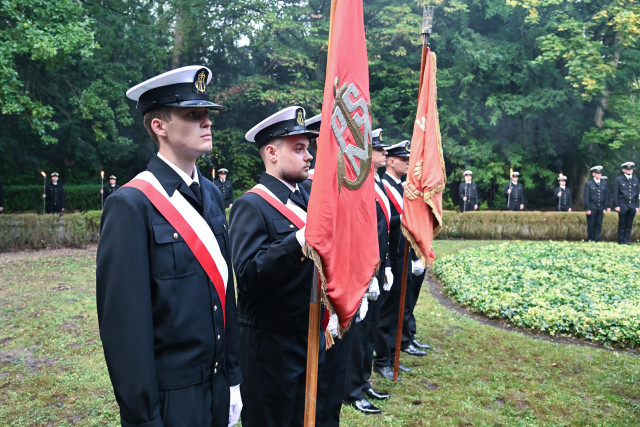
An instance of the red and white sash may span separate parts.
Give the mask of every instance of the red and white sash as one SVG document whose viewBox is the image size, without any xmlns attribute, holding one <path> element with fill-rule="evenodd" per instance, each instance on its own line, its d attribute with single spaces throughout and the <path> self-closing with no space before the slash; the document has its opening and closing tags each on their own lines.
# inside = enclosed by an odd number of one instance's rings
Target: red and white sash
<svg viewBox="0 0 640 427">
<path fill-rule="evenodd" d="M 223 311 L 223 317 L 225 316 L 226 290 L 228 279 L 228 266 L 222 254 L 216 238 L 208 224 L 204 219 L 182 195 L 179 191 L 175 191 L 173 196 L 169 197 L 157 178 L 150 171 L 143 171 L 132 180 L 123 186 L 136 188 L 144 194 L 161 214 L 176 230 L 184 239 L 190 249 L 213 283 L 220 299 Z"/>
<path fill-rule="evenodd" d="M 306 212 L 293 203 L 291 203 L 291 207 L 283 203 L 265 186 L 261 184 L 258 184 L 246 192 L 249 193 L 253 193 L 258 195 L 261 197 L 277 210 L 286 218 L 294 224 L 299 229 L 305 228 L 306 222 Z"/>
<path fill-rule="evenodd" d="M 386 179 L 382 179 L 383 182 L 386 188 L 389 195 L 389 199 L 393 204 L 396 209 L 401 216 L 403 212 L 403 199 L 402 194 L 399 193 L 396 188 L 389 183 Z"/>
<path fill-rule="evenodd" d="M 385 193 L 380 187 L 377 182 L 374 185 L 376 193 L 376 200 L 383 212 L 386 218 L 387 222 L 388 228 L 390 227 L 390 206 L 388 197 Z"/>
</svg>

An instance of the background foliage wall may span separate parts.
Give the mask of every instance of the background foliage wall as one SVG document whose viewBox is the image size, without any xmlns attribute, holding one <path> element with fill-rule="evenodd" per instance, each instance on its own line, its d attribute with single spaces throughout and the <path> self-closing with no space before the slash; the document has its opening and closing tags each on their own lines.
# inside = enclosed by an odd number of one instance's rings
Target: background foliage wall
<svg viewBox="0 0 640 427">
<path fill-rule="evenodd" d="M 122 184 L 143 167 L 157 148 L 142 128 L 140 115 L 123 94 L 129 86 L 158 73 L 184 64 L 205 63 L 214 70 L 209 90 L 228 110 L 217 115 L 214 124 L 214 151 L 199 160 L 201 171 L 209 177 L 212 168 L 227 167 L 237 189 L 252 186 L 262 169 L 256 148 L 242 137 L 253 124 L 281 108 L 295 103 L 306 108 L 308 116 L 320 113 L 326 56 L 330 0 L 287 1 L 243 0 L 80 0 L 10 0 L 0 3 L 0 109 L 0 179 L 7 187 L 40 183 L 40 170 L 58 171 L 66 184 L 94 183 L 101 170 L 117 176 Z M 463 170 L 471 168 L 488 208 L 502 208 L 502 193 L 510 166 L 522 172 L 530 208 L 551 208 L 555 203 L 550 193 L 559 172 L 566 174 L 578 202 L 590 165 L 603 163 L 609 176 L 616 176 L 621 160 L 638 160 L 638 94 L 640 3 L 620 0 L 592 0 L 580 2 L 560 0 L 434 0 L 430 1 L 364 0 L 365 22 L 369 55 L 374 126 L 383 127 L 388 143 L 410 138 L 415 111 L 418 81 L 421 5 L 436 4 L 432 47 L 438 55 L 438 98 L 451 205 L 457 201 L 457 186 Z"/>
</svg>

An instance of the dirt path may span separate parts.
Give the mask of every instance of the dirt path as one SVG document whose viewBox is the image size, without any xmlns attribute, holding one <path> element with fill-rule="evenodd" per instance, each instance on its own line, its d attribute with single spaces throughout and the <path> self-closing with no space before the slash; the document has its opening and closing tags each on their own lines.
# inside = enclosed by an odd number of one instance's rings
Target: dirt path
<svg viewBox="0 0 640 427">
<path fill-rule="evenodd" d="M 12 252 L 0 252 L 0 261 L 37 257 L 60 256 L 75 254 L 95 254 L 97 249 L 97 245 L 89 245 L 83 248 L 69 248 L 53 249 L 31 250 L 27 250 Z"/>
</svg>

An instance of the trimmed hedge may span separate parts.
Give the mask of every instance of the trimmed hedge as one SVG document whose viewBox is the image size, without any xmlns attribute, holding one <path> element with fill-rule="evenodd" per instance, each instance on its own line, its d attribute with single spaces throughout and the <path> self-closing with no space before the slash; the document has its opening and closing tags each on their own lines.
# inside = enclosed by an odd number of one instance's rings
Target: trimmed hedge
<svg viewBox="0 0 640 427">
<path fill-rule="evenodd" d="M 586 214 L 582 212 L 551 212 L 529 211 L 522 212 L 500 211 L 479 211 L 463 213 L 452 211 L 444 211 L 443 216 L 444 228 L 437 237 L 441 239 L 487 239 L 554 240 L 580 241 L 587 239 L 587 231 Z M 614 212 L 604 214 L 602 233 L 602 241 L 617 241 L 618 215 Z M 632 243 L 640 241 L 640 214 L 635 216 L 631 238 Z"/>
<path fill-rule="evenodd" d="M 0 252 L 28 249 L 36 249 L 70 247 L 80 247 L 98 242 L 101 211 L 88 211 L 90 212 L 59 215 L 17 214 L 0 214 Z"/>
<path fill-rule="evenodd" d="M 43 198 L 42 200 L 43 189 L 43 185 L 29 185 L 27 186 L 4 186 L 4 206 L 5 212 L 18 213 L 22 212 L 43 213 Z M 66 202 L 65 211 L 82 211 L 99 210 L 101 206 L 100 191 L 100 184 L 95 185 L 64 185 L 64 189 Z"/>
</svg>

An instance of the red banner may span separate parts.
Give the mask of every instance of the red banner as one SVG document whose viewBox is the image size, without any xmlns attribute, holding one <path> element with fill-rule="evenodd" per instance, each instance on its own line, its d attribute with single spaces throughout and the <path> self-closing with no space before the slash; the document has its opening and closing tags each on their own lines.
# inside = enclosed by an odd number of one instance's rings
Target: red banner
<svg viewBox="0 0 640 427">
<path fill-rule="evenodd" d="M 327 70 L 323 101 L 322 118 L 312 190 L 307 212 L 306 240 L 305 253 L 315 261 L 322 281 L 323 299 L 326 305 L 337 314 L 341 330 L 346 329 L 357 310 L 370 280 L 375 273 L 380 261 L 378 251 L 374 181 L 371 156 L 371 127 L 368 67 L 364 28 L 362 0 L 336 0 L 332 9 Z"/>
<path fill-rule="evenodd" d="M 433 52 L 427 49 L 425 69 L 422 75 L 416 118 L 411 142 L 409 168 L 403 200 L 404 212 L 402 218 L 402 225 L 403 233 L 410 242 L 414 250 L 426 265 L 431 265 L 433 259 L 429 255 L 432 251 L 432 241 L 442 228 L 442 194 L 446 181 L 446 177 L 436 100 L 436 58 Z"/>
</svg>

